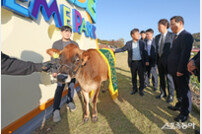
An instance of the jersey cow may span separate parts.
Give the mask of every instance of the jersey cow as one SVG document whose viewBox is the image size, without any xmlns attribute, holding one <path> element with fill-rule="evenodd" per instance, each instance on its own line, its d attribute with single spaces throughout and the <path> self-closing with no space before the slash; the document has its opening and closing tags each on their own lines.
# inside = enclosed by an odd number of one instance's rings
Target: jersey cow
<svg viewBox="0 0 202 134">
<path fill-rule="evenodd" d="M 57 78 L 58 80 L 59 81 L 67 83 L 73 78 L 76 78 L 79 83 L 81 87 L 84 98 L 85 111 L 84 114 L 84 122 L 87 122 L 89 118 L 90 113 L 89 110 L 89 94 L 92 90 L 93 92 L 92 101 L 93 105 L 92 116 L 92 121 L 95 122 L 98 120 L 97 113 L 97 104 L 98 96 L 101 86 L 102 82 L 107 80 L 108 78 L 108 69 L 107 65 L 102 57 L 96 49 L 89 49 L 85 51 L 81 50 L 77 45 L 71 44 L 65 47 L 62 51 L 60 51 L 56 49 L 49 49 L 48 48 L 47 53 L 52 56 L 56 53 L 59 54 L 59 63 L 60 65 L 58 70 L 59 74 Z"/>
</svg>

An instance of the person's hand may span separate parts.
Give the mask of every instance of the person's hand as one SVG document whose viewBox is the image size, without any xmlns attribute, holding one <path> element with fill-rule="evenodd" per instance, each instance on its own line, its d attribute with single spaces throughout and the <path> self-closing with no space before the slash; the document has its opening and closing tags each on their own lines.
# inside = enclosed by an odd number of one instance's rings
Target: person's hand
<svg viewBox="0 0 202 134">
<path fill-rule="evenodd" d="M 177 72 L 177 76 L 179 77 L 184 75 L 183 74 L 179 72 Z"/>
<path fill-rule="evenodd" d="M 42 71 L 47 72 L 52 68 L 53 64 L 49 61 L 47 62 L 42 63 L 42 68 L 41 66 L 42 70 Z"/>
<path fill-rule="evenodd" d="M 194 61 L 192 59 L 188 64 L 187 66 L 188 70 L 191 74 L 195 74 L 192 72 L 196 69 L 197 69 L 195 65 L 194 66 Z"/>
<path fill-rule="evenodd" d="M 149 66 L 149 62 L 146 62 L 145 65 L 148 66 Z"/>
<path fill-rule="evenodd" d="M 110 49 L 114 52 L 116 50 L 113 48 Z"/>
</svg>

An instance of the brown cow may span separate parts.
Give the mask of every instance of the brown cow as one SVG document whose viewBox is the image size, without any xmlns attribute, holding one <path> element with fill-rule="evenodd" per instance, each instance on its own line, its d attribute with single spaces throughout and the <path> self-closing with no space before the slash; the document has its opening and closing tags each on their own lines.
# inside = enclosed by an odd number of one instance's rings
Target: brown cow
<svg viewBox="0 0 202 134">
<path fill-rule="evenodd" d="M 108 69 L 107 65 L 102 57 L 96 49 L 89 49 L 85 51 L 81 50 L 77 45 L 71 44 L 65 47 L 62 51 L 56 50 L 58 49 L 48 49 L 47 52 L 49 55 L 53 56 L 53 52 L 55 52 L 59 54 L 60 61 L 60 65 L 59 70 L 60 75 L 66 75 L 65 80 L 66 78 L 66 82 L 70 82 L 71 78 L 76 78 L 79 83 L 81 87 L 84 98 L 85 109 L 84 118 L 84 122 L 87 122 L 89 118 L 89 93 L 94 90 L 94 94 L 92 97 L 93 108 L 92 113 L 92 121 L 95 122 L 98 120 L 97 113 L 97 102 L 98 96 L 102 82 L 107 80 L 108 78 Z M 60 79 L 57 80 L 60 81 Z"/>
</svg>

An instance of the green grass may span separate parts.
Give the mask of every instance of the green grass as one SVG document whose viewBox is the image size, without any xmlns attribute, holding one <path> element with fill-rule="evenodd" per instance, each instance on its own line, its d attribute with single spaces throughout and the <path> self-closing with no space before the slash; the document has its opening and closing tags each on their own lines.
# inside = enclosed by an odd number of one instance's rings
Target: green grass
<svg viewBox="0 0 202 134">
<path fill-rule="evenodd" d="M 116 54 L 116 60 L 118 84 L 119 96 L 117 100 L 113 101 L 110 96 L 109 92 L 104 93 L 100 92 L 99 96 L 98 107 L 98 122 L 92 123 L 90 119 L 89 122 L 84 125 L 82 121 L 83 113 L 82 105 L 77 95 L 74 99 L 77 107 L 75 112 L 70 112 L 66 110 L 65 105 L 61 110 L 61 116 L 62 120 L 57 123 L 53 123 L 51 118 L 47 120 L 44 127 L 37 130 L 33 133 L 36 134 L 71 134 L 140 134 L 162 134 L 164 133 L 169 134 L 173 134 L 177 133 L 182 134 L 189 134 L 194 133 L 195 130 L 190 128 L 183 130 L 184 129 L 163 130 L 161 129 L 165 123 L 170 123 L 174 122 L 173 118 L 179 114 L 179 112 L 175 112 L 167 109 L 168 103 L 164 100 L 159 100 L 154 97 L 160 93 L 159 91 L 155 92 L 150 88 L 145 89 L 145 96 L 141 97 L 139 94 L 129 95 L 132 89 L 131 76 L 130 71 L 127 64 L 127 53 L 122 53 L 120 54 Z M 200 115 L 193 109 L 191 113 L 189 122 L 196 124 L 196 129 L 199 129 L 200 125 Z M 174 105 L 177 99 L 175 99 L 173 104 Z"/>
</svg>

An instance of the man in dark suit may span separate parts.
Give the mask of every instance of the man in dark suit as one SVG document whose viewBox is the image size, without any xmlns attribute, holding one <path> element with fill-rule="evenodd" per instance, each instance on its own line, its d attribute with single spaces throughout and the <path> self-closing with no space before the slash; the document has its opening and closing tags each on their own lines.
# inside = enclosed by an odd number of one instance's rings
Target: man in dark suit
<svg viewBox="0 0 202 134">
<path fill-rule="evenodd" d="M 165 89 L 166 87 L 166 83 L 169 85 L 168 86 L 168 95 L 169 93 L 167 100 L 168 103 L 173 102 L 174 90 L 174 84 L 172 75 L 168 73 L 167 68 L 167 61 L 168 55 L 171 49 L 173 40 L 175 35 L 167 30 L 169 28 L 169 24 L 168 20 L 164 19 L 161 19 L 158 23 L 158 29 L 160 33 L 155 38 L 156 45 L 157 51 L 157 61 L 159 74 L 160 80 L 160 89 L 161 93 L 160 95 L 155 98 L 157 98 L 161 99 L 163 97 L 167 97 Z M 167 81 L 167 82 L 166 82 L 165 77 L 166 77 Z"/>
<path fill-rule="evenodd" d="M 144 41 L 146 44 L 146 32 L 142 30 L 140 33 L 141 37 L 141 39 L 140 40 Z"/>
<path fill-rule="evenodd" d="M 180 114 L 175 118 L 175 121 L 180 121 L 184 122 L 185 121 L 189 118 L 189 114 L 191 110 L 191 95 L 189 85 L 189 80 L 190 76 L 188 71 L 187 69 L 187 65 L 189 60 L 193 42 L 193 38 L 191 34 L 185 30 L 184 29 L 184 19 L 180 16 L 175 16 L 170 19 L 171 26 L 171 30 L 176 34 L 172 46 L 170 53 L 168 56 L 168 72 L 172 74 L 173 76 L 178 101 L 174 107 L 172 106 L 167 107 L 172 110 L 179 110 Z"/>
<path fill-rule="evenodd" d="M 152 76 L 152 81 L 154 88 L 153 90 L 156 91 L 158 86 L 158 82 L 157 69 L 157 56 L 156 49 L 155 38 L 154 40 L 153 35 L 154 31 L 152 29 L 148 29 L 147 31 L 146 29 L 146 39 L 147 37 L 146 45 L 146 49 L 148 54 L 149 60 L 149 66 L 146 67 L 146 76 L 145 80 L 146 86 L 149 86 L 149 81 L 151 74 Z"/>
<path fill-rule="evenodd" d="M 136 28 L 132 30 L 130 34 L 132 38 L 132 40 L 127 42 L 124 47 L 117 49 L 113 52 L 117 53 L 121 52 L 128 51 L 128 64 L 131 70 L 132 78 L 133 92 L 132 90 L 131 95 L 135 94 L 137 91 L 137 73 L 138 73 L 140 85 L 139 89 L 139 93 L 142 97 L 144 95 L 143 91 L 144 85 L 144 71 L 145 65 L 149 65 L 147 53 L 145 49 L 145 43 L 143 41 L 139 40 L 139 29 L 136 29 Z"/>
</svg>

